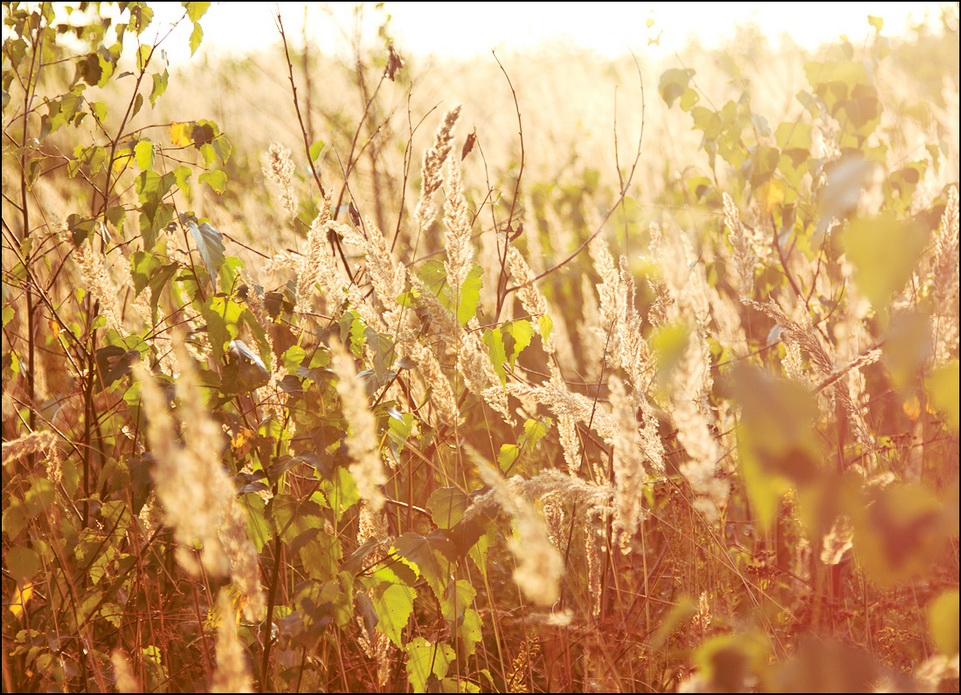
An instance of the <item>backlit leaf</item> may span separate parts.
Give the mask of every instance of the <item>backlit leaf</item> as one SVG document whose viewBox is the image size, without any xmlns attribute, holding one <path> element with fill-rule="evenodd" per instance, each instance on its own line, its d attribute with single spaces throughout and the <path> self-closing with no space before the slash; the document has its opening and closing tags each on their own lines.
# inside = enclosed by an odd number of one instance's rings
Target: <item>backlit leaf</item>
<svg viewBox="0 0 961 695">
<path fill-rule="evenodd" d="M 855 267 L 855 280 L 859 289 L 869 300 L 877 311 L 886 311 L 893 294 L 900 291 L 913 273 L 918 259 L 927 242 L 928 233 L 917 225 L 899 221 L 889 215 L 870 219 L 860 219 L 850 224 L 842 237 L 847 257 Z"/>
<path fill-rule="evenodd" d="M 413 609 L 413 604 L 417 594 L 416 590 L 411 587 L 397 583 L 395 584 L 388 584 L 384 590 L 372 598 L 373 605 L 378 619 L 377 628 L 393 642 L 399 648 L 403 647 L 401 632 L 407 625 Z"/>
</svg>

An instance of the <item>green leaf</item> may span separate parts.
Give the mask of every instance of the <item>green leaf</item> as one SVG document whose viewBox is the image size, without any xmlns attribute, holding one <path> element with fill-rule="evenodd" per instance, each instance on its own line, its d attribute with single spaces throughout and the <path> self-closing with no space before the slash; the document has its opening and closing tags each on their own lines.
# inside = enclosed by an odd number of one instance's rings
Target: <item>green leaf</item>
<svg viewBox="0 0 961 695">
<path fill-rule="evenodd" d="M 151 107 L 155 107 L 157 99 L 163 95 L 167 89 L 169 78 L 169 71 L 165 68 L 162 73 L 154 73 L 152 76 L 152 88 L 149 97 Z"/>
<path fill-rule="evenodd" d="M 680 98 L 680 107 L 683 111 L 688 112 L 699 102 L 700 98 L 698 93 L 693 88 L 686 88 Z"/>
<path fill-rule="evenodd" d="M 501 445 L 497 458 L 498 464 L 502 471 L 506 473 L 511 469 L 519 457 L 520 453 L 520 447 L 514 444 L 505 443 Z"/>
<path fill-rule="evenodd" d="M 521 444 L 527 452 L 533 451 L 536 446 L 548 433 L 552 424 L 551 418 L 547 417 L 535 419 L 526 419 L 524 426 L 525 433 L 521 438 Z"/>
<path fill-rule="evenodd" d="M 890 216 L 883 216 L 871 219 L 859 219 L 849 225 L 842 237 L 848 260 L 854 265 L 857 286 L 877 311 L 886 312 L 893 294 L 900 291 L 911 276 L 928 240 L 928 232 L 918 225 L 899 221 Z"/>
<path fill-rule="evenodd" d="M 221 170 L 212 170 L 204 173 L 199 176 L 199 181 L 203 183 L 207 183 L 216 193 L 221 195 L 226 191 L 227 175 Z"/>
<path fill-rule="evenodd" d="M 515 364 L 516 360 L 524 349 L 529 346 L 535 334 L 535 332 L 530 322 L 526 320 L 515 320 L 517 321 L 507 322 L 502 326 L 501 331 L 507 339 L 508 336 L 513 344 L 508 358 L 512 368 Z M 505 352 L 506 348 L 507 340 L 505 340 Z"/>
<path fill-rule="evenodd" d="M 425 537 L 417 533 L 409 532 L 397 538 L 394 542 L 392 552 L 413 563 L 439 600 L 443 597 L 445 589 L 450 580 L 450 568 L 451 562 L 446 558 L 454 551 L 451 543 L 446 537 L 435 534 Z"/>
<path fill-rule="evenodd" d="M 474 262 L 460 289 L 458 301 L 456 303 L 447 280 L 446 271 L 443 263 L 435 259 L 431 259 L 424 263 L 418 271 L 417 275 L 430 291 L 437 296 L 443 306 L 453 312 L 456 304 L 456 315 L 459 322 L 462 326 L 475 316 L 480 302 L 480 293 L 483 282 L 482 278 L 483 269 Z"/>
<path fill-rule="evenodd" d="M 436 644 L 429 642 L 424 637 L 417 637 L 407 643 L 406 650 L 408 658 L 406 667 L 410 684 L 414 692 L 421 693 L 426 692 L 428 680 L 431 676 L 441 679 L 446 676 L 449 666 L 457 658 L 454 651 L 448 644 Z"/>
<path fill-rule="evenodd" d="M 154 49 L 153 44 L 145 43 L 140 45 L 137 54 L 137 68 L 141 73 L 145 68 L 151 56 Z"/>
<path fill-rule="evenodd" d="M 245 510 L 247 534 L 255 546 L 258 553 L 262 552 L 264 547 L 271 536 L 271 529 L 266 517 L 266 504 L 262 497 L 254 491 L 249 493 L 240 495 L 237 499 L 239 504 Z"/>
<path fill-rule="evenodd" d="M 152 249 L 157 239 L 157 232 L 172 220 L 173 207 L 162 203 L 170 188 L 176 180 L 172 172 L 162 176 L 155 171 L 147 170 L 138 175 L 135 179 L 135 189 L 142 204 L 141 209 L 140 226 L 145 250 Z"/>
<path fill-rule="evenodd" d="M 183 4 L 186 10 L 188 18 L 195 23 L 199 21 L 205 14 L 211 5 L 211 2 L 184 2 Z"/>
<path fill-rule="evenodd" d="M 463 644 L 464 651 L 464 655 L 468 657 L 472 656 L 476 650 L 476 646 L 483 638 L 483 622 L 480 616 L 475 610 L 469 608 L 464 611 L 463 617 L 457 625 L 456 632 L 457 636 Z M 472 692 L 477 692 L 480 690 L 475 690 Z"/>
<path fill-rule="evenodd" d="M 469 581 L 461 579 L 448 584 L 440 604 L 442 613 L 447 620 L 455 624 L 461 620 L 466 610 L 472 605 L 477 593 Z"/>
<path fill-rule="evenodd" d="M 814 429 L 814 423 L 818 411 L 814 395 L 801 386 L 792 382 L 777 379 L 757 368 L 741 367 L 731 371 L 729 379 L 730 388 L 735 400 L 742 407 L 742 418 L 738 428 L 738 443 L 742 461 L 741 472 L 747 488 L 748 496 L 756 512 L 761 526 L 766 529 L 773 523 L 781 496 L 793 482 L 799 485 L 813 485 L 821 472 L 822 460 Z"/>
<path fill-rule="evenodd" d="M 694 128 L 703 131 L 705 140 L 715 140 L 722 131 L 724 124 L 719 114 L 705 107 L 692 107 L 691 114 L 694 124 Z"/>
<path fill-rule="evenodd" d="M 482 342 L 489 348 L 490 358 L 493 366 L 500 378 L 502 382 L 506 383 L 506 372 L 503 366 L 507 361 L 502 331 L 499 329 L 487 329 L 482 336 Z"/>
<path fill-rule="evenodd" d="M 309 154 L 311 162 L 316 162 L 319 158 L 326 148 L 326 143 L 320 140 L 318 140 L 311 144 L 309 150 Z"/>
<path fill-rule="evenodd" d="M 925 387 L 931 402 L 933 406 L 944 414 L 948 424 L 956 433 L 959 429 L 959 360 L 954 360 L 938 368 L 925 380 Z"/>
<path fill-rule="evenodd" d="M 108 113 L 108 106 L 103 102 L 91 102 L 89 105 L 91 112 L 102 125 L 106 121 Z"/>
<path fill-rule="evenodd" d="M 41 569 L 42 565 L 39 555 L 33 550 L 25 547 L 14 547 L 4 553 L 4 563 L 5 569 L 9 571 L 14 580 L 22 584 L 36 576 Z"/>
<path fill-rule="evenodd" d="M 122 206 L 118 205 L 107 209 L 106 214 L 107 220 L 118 232 L 122 232 L 126 216 L 126 211 Z"/>
<path fill-rule="evenodd" d="M 659 83 L 659 92 L 662 98 L 670 108 L 674 101 L 682 96 L 688 88 L 691 79 L 696 72 L 692 69 L 685 69 L 673 68 L 662 73 Z"/>
<path fill-rule="evenodd" d="M 428 499 L 426 506 L 430 511 L 433 522 L 441 529 L 451 529 L 462 519 L 470 501 L 468 496 L 454 487 L 446 487 L 435 490 Z"/>
<path fill-rule="evenodd" d="M 346 511 L 360 500 L 355 480 L 346 468 L 337 467 L 332 479 L 322 481 L 320 487 L 328 499 L 338 521 L 340 520 Z"/>
<path fill-rule="evenodd" d="M 204 33 L 201 24 L 194 22 L 189 42 L 191 53 L 191 57 L 195 54 L 203 39 Z"/>
<path fill-rule="evenodd" d="M 399 583 L 388 584 L 384 590 L 373 597 L 372 602 L 378 619 L 377 628 L 393 642 L 398 648 L 403 648 L 401 632 L 407 625 L 413 609 L 413 603 L 417 595 L 416 589 Z"/>
<path fill-rule="evenodd" d="M 553 322 L 549 315 L 546 314 L 538 318 L 538 329 L 542 339 L 542 342 L 546 344 L 548 341 L 552 332 L 553 326 Z"/>
<path fill-rule="evenodd" d="M 471 269 L 460 288 L 457 306 L 457 317 L 460 324 L 464 326 L 475 316 L 480 302 L 480 294 L 483 283 L 483 269 L 477 263 L 472 263 Z M 450 301 L 454 307 L 453 296 Z"/>
<path fill-rule="evenodd" d="M 154 163 L 154 152 L 153 143 L 148 140 L 145 139 L 138 141 L 134 148 L 136 165 L 143 171 L 147 171 L 153 169 Z"/>
<path fill-rule="evenodd" d="M 267 516 L 272 523 L 274 532 L 281 540 L 289 545 L 289 550 L 295 551 L 307 541 L 302 535 L 308 532 L 323 532 L 322 506 L 312 499 L 300 499 L 292 495 L 284 493 L 278 493 L 270 501 L 267 507 Z M 295 543 L 299 537 L 301 541 L 299 545 Z"/>
<path fill-rule="evenodd" d="M 792 122 L 780 123 L 775 134 L 775 139 L 779 148 L 783 150 L 791 149 L 810 150 L 813 141 L 812 136 L 812 126 L 806 123 Z"/>
<path fill-rule="evenodd" d="M 927 605 L 927 619 L 929 631 L 934 642 L 941 653 L 949 657 L 957 654 L 959 650 L 959 589 L 947 589 Z"/>
</svg>

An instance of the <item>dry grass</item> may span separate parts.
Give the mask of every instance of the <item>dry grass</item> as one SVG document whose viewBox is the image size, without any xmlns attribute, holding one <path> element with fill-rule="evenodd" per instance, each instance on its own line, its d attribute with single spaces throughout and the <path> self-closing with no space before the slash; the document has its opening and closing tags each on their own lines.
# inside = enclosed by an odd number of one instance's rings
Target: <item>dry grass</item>
<svg viewBox="0 0 961 695">
<path fill-rule="evenodd" d="M 794 95 L 818 87 L 809 61 L 847 60 L 842 46 L 811 57 L 789 49 L 776 56 L 756 37 L 713 55 L 689 54 L 696 110 L 674 104 L 657 67 L 628 60 L 599 64 L 577 55 L 514 55 L 453 65 L 406 63 L 396 72 L 364 52 L 347 66 L 312 53 L 203 66 L 174 75 L 165 98 L 120 127 L 129 89 L 121 79 L 85 92 L 102 96 L 111 115 L 99 130 L 87 122 L 43 136 L 42 173 L 29 187 L 26 139 L 40 132 L 40 115 L 17 118 L 17 100 L 4 107 L 4 150 L 3 666 L 4 690 L 419 691 L 615 691 L 942 688 L 957 685 L 957 400 L 958 324 L 957 75 L 937 62 L 958 45 L 955 27 L 927 45 L 930 55 L 865 47 L 807 112 Z M 832 95 L 859 64 L 873 67 L 857 93 L 883 110 L 867 137 L 830 113 Z M 227 162 L 177 141 L 169 122 L 214 118 L 234 148 Z M 115 154 L 136 137 L 150 146 L 101 170 L 84 163 L 72 179 L 61 169 L 79 142 L 105 137 Z M 192 172 L 191 185 L 169 185 L 170 216 L 147 249 L 141 233 L 153 210 L 146 184 L 180 165 Z M 910 268 L 858 245 L 856 231 L 867 220 L 879 236 L 894 228 Z M 831 202 L 846 157 L 874 161 L 850 191 L 847 207 Z M 939 84 L 904 85 L 898 78 L 910 63 L 939 69 Z M 71 76 L 52 71 L 35 85 L 44 98 L 59 95 Z M 222 195 L 194 176 L 209 168 L 228 177 Z M 909 97 L 931 101 L 920 116 L 899 102 Z M 177 221 L 189 209 L 213 227 Z"/>
</svg>

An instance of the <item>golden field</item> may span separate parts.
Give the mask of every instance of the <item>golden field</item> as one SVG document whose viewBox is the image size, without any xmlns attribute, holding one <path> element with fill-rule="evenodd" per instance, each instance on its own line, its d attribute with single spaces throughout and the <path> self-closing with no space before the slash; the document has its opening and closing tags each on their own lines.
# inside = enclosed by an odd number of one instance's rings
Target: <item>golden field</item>
<svg viewBox="0 0 961 695">
<path fill-rule="evenodd" d="M 657 63 L 637 54 L 610 61 L 573 49 L 505 53 L 463 62 L 397 54 L 386 14 L 379 44 L 336 60 L 288 33 L 272 52 L 167 67 L 148 2 L 67 12 L 68 3 L 3 3 L 3 690 L 191 692 L 949 691 L 958 689 L 959 268 L 958 263 L 958 8 L 945 4 L 939 28 L 892 39 L 874 17 L 875 36 L 862 46 L 840 39 L 816 52 L 771 44 L 748 28 L 721 50 L 697 48 Z M 208 3 L 184 3 L 184 19 L 199 46 Z"/>
</svg>

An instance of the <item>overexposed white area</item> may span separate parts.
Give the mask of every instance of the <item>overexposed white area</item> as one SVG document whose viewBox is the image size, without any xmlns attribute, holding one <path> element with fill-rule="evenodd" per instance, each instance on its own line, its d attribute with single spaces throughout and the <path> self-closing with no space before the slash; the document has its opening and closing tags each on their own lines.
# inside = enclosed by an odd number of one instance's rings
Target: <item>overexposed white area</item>
<svg viewBox="0 0 961 695">
<path fill-rule="evenodd" d="M 940 4 L 932 2 L 805 2 L 650 3 L 580 2 L 554 3 L 412 2 L 385 2 L 380 10 L 372 2 L 362 7 L 361 38 L 366 47 L 384 43 L 376 33 L 388 13 L 391 17 L 389 32 L 401 54 L 461 59 L 477 55 L 489 56 L 491 50 L 507 51 L 556 46 L 582 47 L 609 58 L 631 51 L 650 56 L 668 56 L 695 38 L 701 46 L 714 47 L 734 38 L 738 27 L 754 24 L 775 46 L 785 35 L 802 48 L 814 49 L 843 35 L 856 44 L 862 42 L 876 30 L 868 23 L 868 15 L 884 19 L 883 35 L 900 38 L 916 23 L 938 23 Z M 346 55 L 355 27 L 356 3 L 244 2 L 216 2 L 201 21 L 205 38 L 196 58 L 257 51 L 278 45 L 275 18 L 279 8 L 292 46 L 300 46 L 306 38 L 318 52 Z M 173 65 L 191 59 L 187 46 L 191 23 L 187 21 L 163 44 Z M 180 3 L 155 3 L 156 23 L 167 25 L 184 15 Z"/>
</svg>

